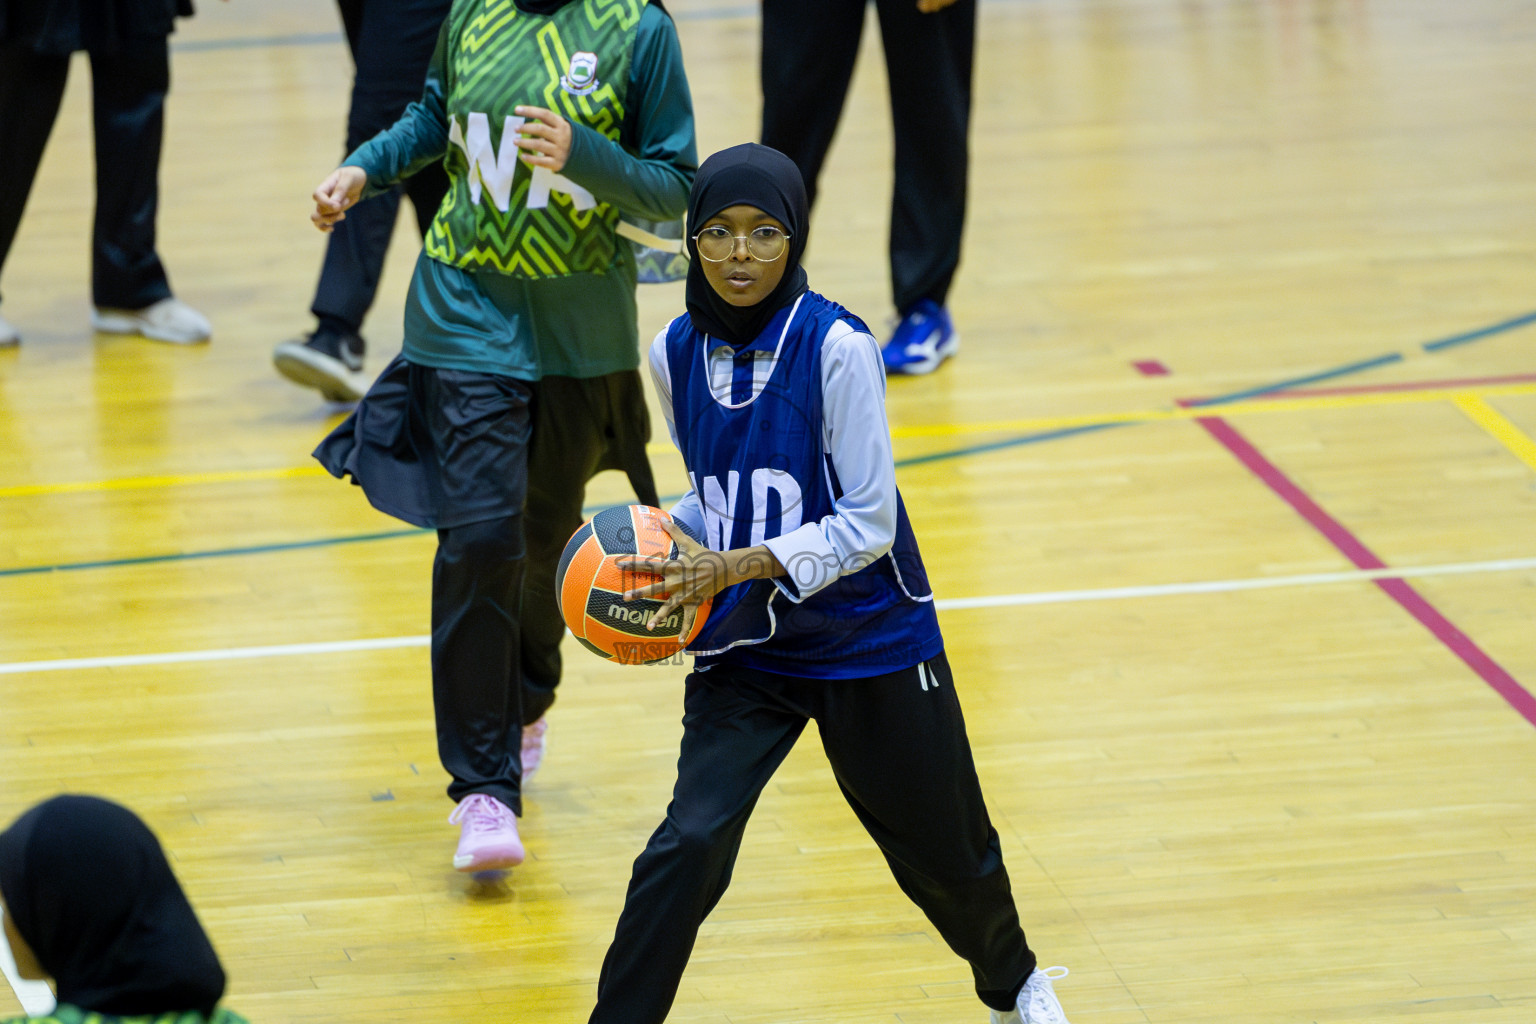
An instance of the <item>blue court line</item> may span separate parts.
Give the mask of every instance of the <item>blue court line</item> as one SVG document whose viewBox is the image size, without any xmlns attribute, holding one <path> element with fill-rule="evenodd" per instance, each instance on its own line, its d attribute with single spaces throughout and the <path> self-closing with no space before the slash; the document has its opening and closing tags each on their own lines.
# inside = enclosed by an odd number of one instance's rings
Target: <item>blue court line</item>
<svg viewBox="0 0 1536 1024">
<path fill-rule="evenodd" d="M 992 452 L 1029 444 L 1061 439 L 1114 428 L 1135 425 L 1140 421 L 1115 421 L 1064 428 L 1024 435 L 985 444 L 953 449 L 897 460 L 895 464 L 897 468 L 919 465 Z"/>
<path fill-rule="evenodd" d="M 1387 355 L 1346 365 L 1327 371 L 1295 378 L 1278 383 L 1232 392 L 1219 396 L 1190 401 L 1188 405 L 1195 407 L 1230 403 L 1329 380 L 1402 361 L 1404 357 L 1396 352 Z"/>
<path fill-rule="evenodd" d="M 127 567 L 177 561 L 186 561 L 219 557 L 261 554 L 399 538 L 431 532 L 423 529 L 414 528 L 377 533 L 243 547 L 74 563 L 0 569 L 0 578 L 6 577 L 91 569 Z"/>
<path fill-rule="evenodd" d="M 1422 346 L 1425 352 L 1434 352 L 1501 333 L 1536 322 L 1536 311 L 1500 323 L 1436 341 L 1427 343 Z"/>
<path fill-rule="evenodd" d="M 92 569 L 112 568 L 220 557 L 265 554 L 415 536 L 432 531 L 413 529 L 254 546 L 84 562 L 0 569 L 0 578 Z M 1021 435 L 986 444 L 957 448 L 896 461 L 897 469 L 982 454 L 1121 427 L 1139 425 L 1140 421 L 1119 420 Z M 1191 407 L 1215 406 L 1347 376 L 1404 360 L 1398 352 L 1316 373 L 1190 402 Z M 1429 352 L 1501 334 L 1536 322 L 1536 311 L 1505 321 L 1421 345 L 1424 351 Z M 661 499 L 670 504 L 682 495 L 666 495 Z M 598 511 L 603 505 L 582 510 L 586 516 Z"/>
<path fill-rule="evenodd" d="M 1132 420 L 1117 420 L 1028 434 L 985 444 L 944 451 L 896 461 L 897 468 L 980 454 L 1121 427 L 1141 425 L 1144 421 Z M 1190 406 L 1203 406 L 1234 402 L 1353 374 L 1402 360 L 1400 353 L 1385 356 L 1271 384 L 1190 402 Z"/>
</svg>

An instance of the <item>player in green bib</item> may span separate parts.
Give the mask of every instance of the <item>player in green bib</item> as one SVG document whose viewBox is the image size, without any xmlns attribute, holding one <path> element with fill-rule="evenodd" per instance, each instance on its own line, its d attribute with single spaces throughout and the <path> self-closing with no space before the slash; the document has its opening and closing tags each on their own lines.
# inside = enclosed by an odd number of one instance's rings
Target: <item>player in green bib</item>
<svg viewBox="0 0 1536 1024">
<path fill-rule="evenodd" d="M 407 298 L 402 353 L 382 372 L 354 411 L 314 452 L 338 479 L 350 475 L 379 510 L 439 533 L 432 588 L 432 673 L 438 744 L 461 832 L 454 867 L 469 872 L 501 870 L 521 863 L 522 784 L 540 762 L 547 711 L 560 676 L 559 643 L 564 631 L 554 599 L 554 570 L 563 543 L 580 523 L 586 481 L 605 468 L 625 471 L 641 503 L 659 504 L 644 451 L 650 429 L 639 372 L 634 224 L 675 221 L 683 215 L 697 162 L 691 101 L 673 21 L 655 0 L 455 0 L 439 37 L 422 96 L 397 123 L 358 148 L 314 191 L 316 226 L 328 231 L 351 207 L 432 161 L 443 161 L 451 184 L 424 242 Z"/>
</svg>

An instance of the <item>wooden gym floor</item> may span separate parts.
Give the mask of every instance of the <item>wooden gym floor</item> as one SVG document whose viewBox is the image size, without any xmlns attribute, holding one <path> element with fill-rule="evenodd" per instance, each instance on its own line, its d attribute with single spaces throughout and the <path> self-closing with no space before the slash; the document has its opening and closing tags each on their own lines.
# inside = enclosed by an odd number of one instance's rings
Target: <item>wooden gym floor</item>
<svg viewBox="0 0 1536 1024">
<path fill-rule="evenodd" d="M 1073 969 L 1058 988 L 1074 1024 L 1527 1024 L 1536 1019 L 1536 88 L 1536 4 L 1517 0 L 983 0 L 977 74 L 970 226 L 953 307 L 965 339 L 961 355 L 930 378 L 891 380 L 888 399 L 903 488 L 934 578 L 979 764 L 1027 930 L 1044 961 Z M 305 0 L 210 2 L 178 33 L 164 162 L 161 249 L 179 294 L 214 320 L 212 345 L 185 349 L 89 333 L 86 270 L 92 192 L 86 67 L 78 66 L 4 279 L 4 311 L 26 340 L 0 357 L 0 820 L 59 790 L 99 792 L 131 804 L 157 829 L 229 968 L 231 1005 L 261 1024 L 584 1021 L 633 858 L 663 813 L 675 757 L 683 668 L 611 669 L 574 648 L 524 826 L 532 859 L 502 887 L 479 888 L 448 869 L 454 837 L 433 744 L 424 641 L 432 538 L 372 512 L 356 491 L 320 475 L 306 453 L 340 414 L 273 374 L 270 347 L 303 329 L 323 240 L 307 223 L 308 192 L 338 158 L 350 70 L 331 5 Z M 934 1024 L 985 1020 L 966 971 L 895 888 L 808 735 L 762 798 L 730 891 L 704 930 L 672 1018 L 681 1024 Z M 871 35 L 826 180 L 810 262 L 813 285 L 878 323 L 889 312 L 884 257 L 890 119 Z M 757 118 L 755 5 L 737 0 L 674 0 L 706 152 L 753 137 Z M 396 347 L 414 240 L 404 217 L 369 331 L 373 368 Z M 682 308 L 679 287 L 643 291 L 647 332 Z M 679 459 L 656 446 L 664 491 L 681 490 Z M 592 487 L 593 507 L 626 499 L 618 480 Z"/>
</svg>

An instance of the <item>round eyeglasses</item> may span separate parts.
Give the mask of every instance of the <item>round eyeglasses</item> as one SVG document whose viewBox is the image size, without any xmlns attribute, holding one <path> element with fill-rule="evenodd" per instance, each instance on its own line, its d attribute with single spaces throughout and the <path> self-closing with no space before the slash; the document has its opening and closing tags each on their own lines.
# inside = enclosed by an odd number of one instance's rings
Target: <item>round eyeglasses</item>
<svg viewBox="0 0 1536 1024">
<path fill-rule="evenodd" d="M 748 253 L 753 259 L 763 262 L 774 262 L 786 252 L 789 236 L 777 227 L 770 225 L 760 225 L 744 236 L 734 234 L 722 225 L 713 225 L 703 229 L 693 237 L 700 257 L 708 262 L 724 262 L 735 254 L 737 241 L 744 241 Z"/>
</svg>

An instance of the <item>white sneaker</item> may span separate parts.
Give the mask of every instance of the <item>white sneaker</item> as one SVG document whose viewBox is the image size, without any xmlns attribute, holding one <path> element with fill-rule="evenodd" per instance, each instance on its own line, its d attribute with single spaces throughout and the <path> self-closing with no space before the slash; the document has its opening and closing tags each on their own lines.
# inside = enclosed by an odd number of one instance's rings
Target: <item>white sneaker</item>
<svg viewBox="0 0 1536 1024">
<path fill-rule="evenodd" d="M 1037 968 L 1027 980 L 1017 999 L 1016 1009 L 1005 1012 L 991 1010 L 991 1024 L 1069 1024 L 1059 1001 L 1053 990 L 1052 980 L 1066 977 L 1069 972 L 1065 967 L 1056 966 L 1043 969 Z"/>
<path fill-rule="evenodd" d="M 98 332 L 120 334 L 136 334 L 148 338 L 174 344 L 194 344 L 207 341 L 211 335 L 211 325 L 203 315 L 185 303 L 173 297 L 168 297 L 142 309 L 134 310 L 95 307 L 91 320 L 93 328 Z"/>
<path fill-rule="evenodd" d="M 16 328 L 0 315 L 0 348 L 12 347 L 18 345 L 20 341 L 20 335 Z"/>
</svg>

